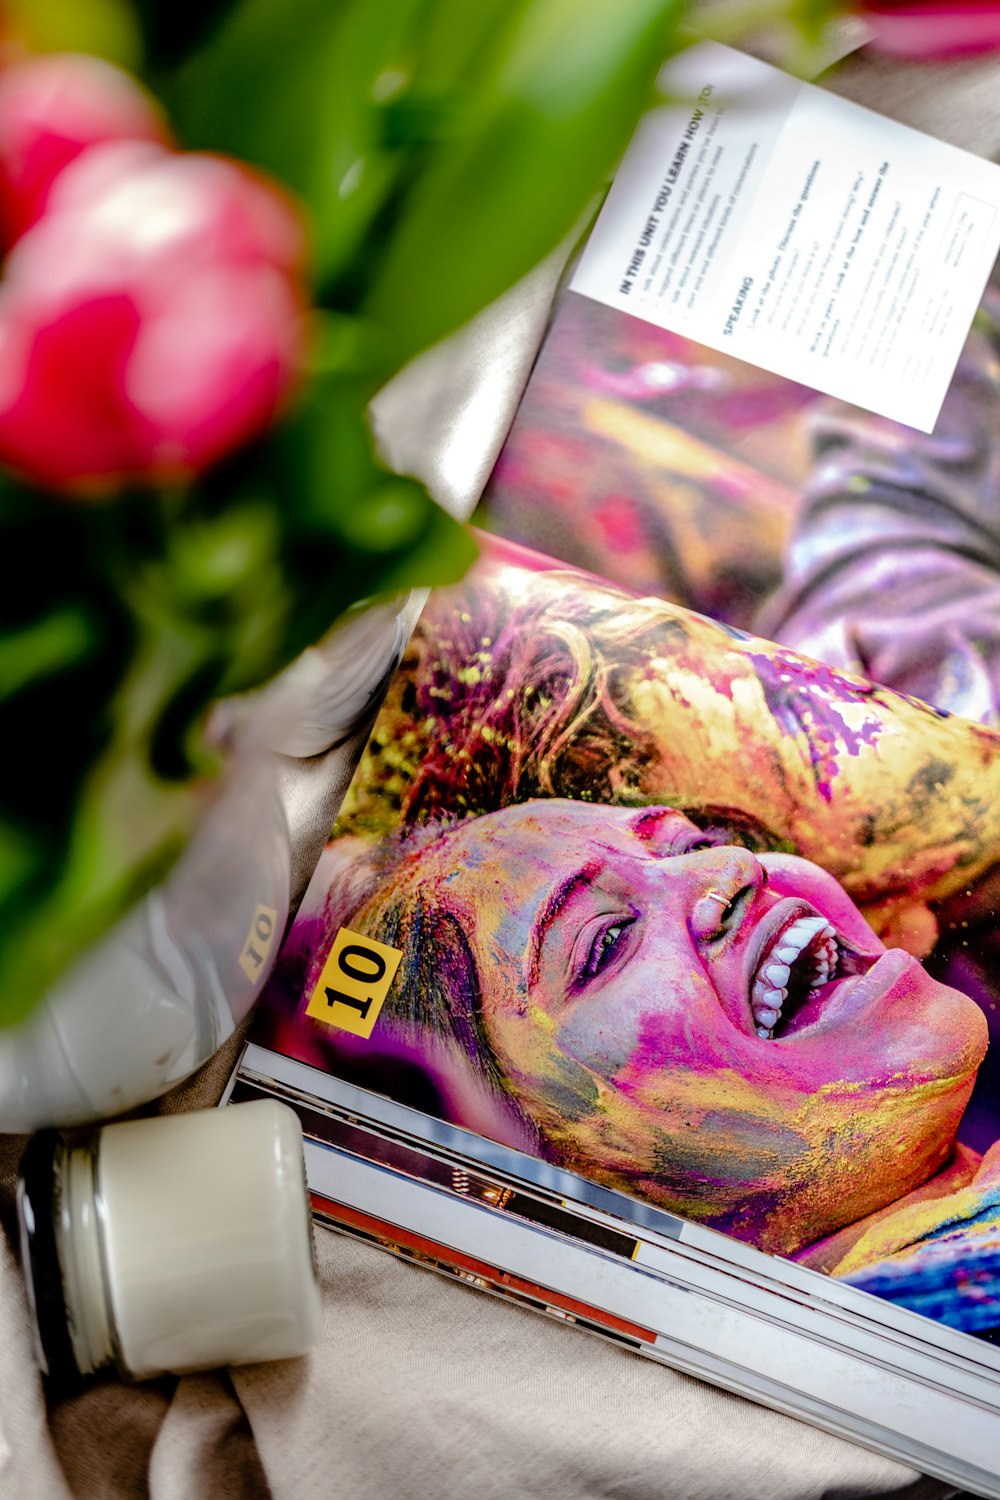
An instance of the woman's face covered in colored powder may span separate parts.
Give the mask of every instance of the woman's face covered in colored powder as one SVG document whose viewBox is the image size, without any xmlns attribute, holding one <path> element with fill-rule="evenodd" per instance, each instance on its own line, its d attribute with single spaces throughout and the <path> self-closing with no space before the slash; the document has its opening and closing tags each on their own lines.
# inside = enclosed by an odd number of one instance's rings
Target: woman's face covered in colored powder
<svg viewBox="0 0 1000 1500">
<path fill-rule="evenodd" d="M 421 892 L 434 894 L 461 922 L 479 971 L 483 1027 L 511 1091 L 564 1164 L 735 1234 L 763 1248 L 791 1252 L 894 1201 L 922 1183 L 946 1162 L 986 1044 L 986 1022 L 972 1000 L 934 981 L 912 956 L 884 948 L 836 881 L 808 861 L 717 844 L 682 815 L 662 807 L 632 810 L 557 800 L 528 803 L 461 824 L 421 855 Z"/>
</svg>

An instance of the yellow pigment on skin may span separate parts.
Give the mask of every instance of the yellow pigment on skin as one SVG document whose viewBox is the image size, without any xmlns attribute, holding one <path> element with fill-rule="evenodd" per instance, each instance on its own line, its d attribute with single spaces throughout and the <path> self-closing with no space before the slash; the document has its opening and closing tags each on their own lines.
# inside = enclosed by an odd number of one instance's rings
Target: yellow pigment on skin
<svg viewBox="0 0 1000 1500">
<path fill-rule="evenodd" d="M 952 1079 L 880 1094 L 859 1114 L 858 1097 L 866 1086 L 851 1083 L 829 1084 L 796 1106 L 784 1098 L 780 1112 L 787 1130 L 801 1138 L 802 1150 L 786 1171 L 749 1173 L 745 1181 L 666 1192 L 645 1173 L 641 1194 L 667 1208 L 709 1223 L 739 1210 L 750 1196 L 773 1193 L 780 1204 L 769 1233 L 753 1239 L 763 1249 L 789 1254 L 841 1225 L 851 1223 L 913 1190 L 940 1168 L 950 1152 L 953 1129 L 965 1101 L 957 1099 L 942 1128 L 941 1139 L 930 1142 L 919 1160 L 905 1144 L 913 1115 L 956 1088 Z M 656 1150 L 669 1152 L 669 1140 L 684 1131 L 685 1146 L 695 1141 L 703 1175 L 724 1175 L 731 1162 L 731 1147 L 724 1130 L 705 1131 L 705 1119 L 714 1116 L 764 1125 L 774 1117 L 775 1104 L 737 1075 L 728 1073 L 686 1079 L 681 1072 L 670 1076 L 670 1100 L 636 1102 L 597 1078 L 597 1107 L 580 1121 L 567 1122 L 556 1109 L 543 1126 L 576 1163 L 596 1179 L 632 1192 L 640 1191 L 637 1175 Z M 878 1145 L 883 1170 L 872 1172 L 872 1142 Z M 769 1144 L 762 1130 L 762 1160 L 766 1160 Z"/>
<path fill-rule="evenodd" d="M 868 691 L 863 703 L 835 701 L 838 714 L 853 731 L 870 725 L 876 742 L 860 744 L 856 754 L 834 744 L 833 798 L 828 802 L 818 788 L 805 732 L 794 735 L 771 717 L 750 654 L 773 657 L 776 651 L 762 642 L 735 643 L 711 623 L 684 617 L 684 642 L 674 656 L 650 663 L 654 675 L 632 683 L 631 704 L 640 728 L 651 732 L 661 750 L 644 772 L 642 794 L 689 807 L 710 803 L 745 810 L 781 837 L 792 837 L 797 851 L 827 868 L 856 896 L 919 883 L 930 899 L 957 891 L 993 863 L 1000 838 L 1000 753 L 992 737 L 970 735 L 970 726 L 939 718 L 917 702 L 882 690 Z M 948 796 L 932 793 L 942 765 L 949 767 Z M 712 685 L 721 671 L 727 679 L 725 691 Z"/>
</svg>

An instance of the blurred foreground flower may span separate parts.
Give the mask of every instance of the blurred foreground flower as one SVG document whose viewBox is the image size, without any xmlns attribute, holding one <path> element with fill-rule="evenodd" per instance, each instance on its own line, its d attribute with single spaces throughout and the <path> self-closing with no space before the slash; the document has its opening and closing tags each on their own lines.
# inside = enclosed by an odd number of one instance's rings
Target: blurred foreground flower
<svg viewBox="0 0 1000 1500">
<path fill-rule="evenodd" d="M 97 494 L 133 480 L 172 481 L 199 471 L 269 424 L 299 369 L 303 354 L 302 230 L 287 199 L 239 166 L 215 157 L 174 153 L 138 141 L 92 146 L 60 173 L 51 190 L 43 218 L 14 245 L 0 292 L 0 460 L 41 484 Z"/>
<path fill-rule="evenodd" d="M 0 297 L 0 540 L 7 569 L 0 604 L 0 735 L 12 761 L 0 789 L 0 1025 L 21 1019 L 172 867 L 199 824 L 221 763 L 205 724 L 212 701 L 259 686 L 319 639 L 351 604 L 457 580 L 476 553 L 469 535 L 414 480 L 389 473 L 372 445 L 368 403 L 405 362 L 474 316 L 569 234 L 622 153 L 665 56 L 679 48 L 689 0 L 480 0 L 473 6 L 442 0 L 228 0 L 195 8 L 145 0 L 114 0 L 142 43 L 110 52 L 139 59 L 185 152 L 170 151 L 155 104 L 123 74 L 65 51 L 78 43 L 61 4 L 23 0 L 24 31 L 12 32 L 0 80 L 0 200 L 11 203 Z M 211 922 L 244 939 L 222 874 L 219 902 L 201 898 L 184 919 L 194 942 Z M 296 754 L 320 748 L 329 705 L 321 682 L 307 738 L 293 741 Z M 108 1021 L 85 1031 L 94 1047 L 115 1050 Z M 49 58 L 11 59 L 13 47 L 50 46 Z M 308 226 L 310 284 L 306 291 L 301 211 Z M 104 498 L 102 505 L 58 503 L 67 496 Z M 101 9 L 73 0 L 78 20 Z M 798 16 L 805 0 L 777 0 Z"/>
<path fill-rule="evenodd" d="M 7 247 L 40 218 L 55 176 L 89 146 L 115 140 L 146 140 L 168 145 L 168 133 L 155 103 L 137 83 L 119 69 L 97 58 L 66 53 L 23 58 L 0 70 L 0 232 Z"/>
<path fill-rule="evenodd" d="M 860 8 L 874 33 L 874 43 L 882 52 L 901 57 L 925 59 L 975 54 L 1000 49 L 1000 4 L 995 0 L 913 0 L 862 0 Z"/>
</svg>

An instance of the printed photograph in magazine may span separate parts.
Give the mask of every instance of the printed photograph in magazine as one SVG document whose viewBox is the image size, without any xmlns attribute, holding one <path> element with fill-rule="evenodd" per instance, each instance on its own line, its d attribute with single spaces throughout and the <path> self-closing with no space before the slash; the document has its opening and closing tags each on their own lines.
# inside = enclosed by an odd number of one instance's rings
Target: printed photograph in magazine
<svg viewBox="0 0 1000 1500">
<path fill-rule="evenodd" d="M 1000 1329 L 1000 1109 L 995 1090 L 976 1090 L 996 1012 L 997 851 L 1000 846 L 1000 735 L 656 598 L 637 596 L 507 543 L 485 539 L 483 558 L 463 584 L 431 596 L 257 1014 L 254 1041 L 436 1117 L 987 1339 Z M 384 977 L 380 1006 L 335 976 Z"/>
</svg>

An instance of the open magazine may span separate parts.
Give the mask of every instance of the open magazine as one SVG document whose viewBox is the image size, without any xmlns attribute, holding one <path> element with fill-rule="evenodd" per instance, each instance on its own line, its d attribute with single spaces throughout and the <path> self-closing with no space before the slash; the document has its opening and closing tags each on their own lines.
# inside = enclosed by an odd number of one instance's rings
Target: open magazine
<svg viewBox="0 0 1000 1500">
<path fill-rule="evenodd" d="M 314 1208 L 324 1222 L 867 1444 L 980 1493 L 1000 1496 L 1000 884 L 999 594 L 994 439 L 1000 341 L 988 288 L 933 435 L 924 435 L 738 361 L 573 290 L 564 293 L 485 500 L 482 558 L 462 585 L 432 594 L 400 666 L 271 979 L 227 1098 L 278 1094 L 301 1115 Z"/>
<path fill-rule="evenodd" d="M 996 1096 L 965 1118 L 989 1041 L 982 982 L 996 921 L 990 880 L 1000 836 L 1000 735 L 654 598 L 639 598 L 508 544 L 491 542 L 463 585 L 434 594 L 423 614 L 266 991 L 231 1097 L 276 1091 L 300 1109 L 315 1207 L 324 1218 L 396 1248 L 815 1417 L 804 1395 L 836 1410 L 827 1423 L 983 1489 L 1000 1446 L 1000 1147 Z M 797 1341 L 827 1340 L 885 1374 L 886 1410 L 857 1375 L 822 1372 L 813 1350 L 765 1349 L 748 1326 L 756 1318 Z M 677 1288 L 713 1299 L 726 1315 L 711 1332 Z M 935 1395 L 930 1409 L 899 1397 L 897 1366 Z M 939 934 L 959 933 L 965 966 L 937 957 Z"/>
</svg>

